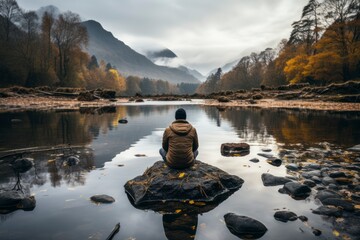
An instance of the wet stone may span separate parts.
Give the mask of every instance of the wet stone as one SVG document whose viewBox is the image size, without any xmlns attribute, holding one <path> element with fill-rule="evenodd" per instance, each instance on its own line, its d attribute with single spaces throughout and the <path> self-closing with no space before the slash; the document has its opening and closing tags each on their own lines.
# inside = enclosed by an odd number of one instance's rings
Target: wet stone
<svg viewBox="0 0 360 240">
<path fill-rule="evenodd" d="M 322 202 L 324 200 L 328 198 L 341 198 L 341 195 L 334 191 L 330 190 L 329 190 L 325 189 L 327 190 L 322 190 L 317 193 L 315 197 L 316 198 L 320 200 Z"/>
<path fill-rule="evenodd" d="M 285 167 L 290 170 L 292 171 L 296 171 L 300 170 L 300 169 L 299 165 L 292 163 L 285 166 Z"/>
<path fill-rule="evenodd" d="M 329 173 L 329 177 L 334 178 L 339 178 L 346 177 L 346 174 L 343 172 L 338 172 L 340 171 L 336 172 L 333 172 Z"/>
<path fill-rule="evenodd" d="M 337 185 L 332 183 L 333 184 L 329 184 L 328 187 L 330 190 L 338 190 L 339 188 Z"/>
<path fill-rule="evenodd" d="M 9 191 L 4 191 L 0 192 L 0 209 L 10 209 L 14 210 L 19 209 L 27 210 L 29 211 L 34 209 L 36 205 L 36 201 L 34 196 L 31 196 L 20 191 L 11 190 Z"/>
<path fill-rule="evenodd" d="M 337 217 L 341 217 L 342 215 L 342 211 L 341 209 L 327 206 L 320 206 L 320 207 L 314 210 L 312 210 L 312 213 L 320 215 L 332 216 Z"/>
<path fill-rule="evenodd" d="M 240 238 L 252 239 L 256 239 L 261 237 L 266 233 L 267 229 L 265 225 L 255 219 L 245 216 L 241 216 L 231 213 L 227 213 L 224 217 L 226 225 L 230 232 Z"/>
<path fill-rule="evenodd" d="M 250 145 L 246 143 L 223 143 L 221 146 L 221 152 L 222 156 L 244 156 L 250 153 Z"/>
<path fill-rule="evenodd" d="M 305 216 L 301 215 L 302 216 L 298 216 L 298 219 L 302 221 L 303 222 L 309 221 L 307 220 L 309 219 Z"/>
<path fill-rule="evenodd" d="M 326 186 L 331 184 L 335 184 L 336 182 L 333 178 L 329 177 L 324 177 L 321 182 L 325 185 L 326 185 Z"/>
<path fill-rule="evenodd" d="M 95 195 L 90 198 L 91 200 L 92 201 L 98 203 L 111 203 L 115 202 L 115 199 L 113 197 L 106 195 Z"/>
<path fill-rule="evenodd" d="M 324 204 L 322 205 L 327 205 L 339 207 L 345 210 L 346 211 L 354 211 L 354 204 L 353 204 L 350 202 L 342 199 L 336 198 L 328 198 L 321 201 Z"/>
<path fill-rule="evenodd" d="M 266 152 L 271 152 L 273 150 L 269 148 L 262 148 L 261 151 Z"/>
<path fill-rule="evenodd" d="M 274 156 L 272 154 L 264 153 L 258 153 L 257 155 L 267 158 L 270 158 Z"/>
<path fill-rule="evenodd" d="M 307 170 L 317 170 L 321 169 L 321 166 L 322 165 L 313 163 L 305 166 L 304 165 L 304 169 Z"/>
<path fill-rule="evenodd" d="M 288 182 L 291 182 L 291 180 L 284 177 L 278 177 L 268 173 L 263 173 L 261 176 L 264 186 L 273 186 L 282 185 Z"/>
<path fill-rule="evenodd" d="M 306 179 L 308 180 L 306 180 L 302 183 L 308 186 L 308 187 L 312 188 L 316 186 L 316 183 L 314 181 L 310 180 Z"/>
<path fill-rule="evenodd" d="M 318 183 L 322 183 L 322 179 L 320 177 L 314 176 L 310 179 L 313 181 L 318 184 Z"/>
<path fill-rule="evenodd" d="M 250 161 L 256 163 L 260 162 L 259 161 L 259 159 L 257 158 L 253 158 L 248 161 Z"/>
<path fill-rule="evenodd" d="M 204 163 L 200 161 L 195 161 L 195 163 L 192 167 L 184 169 L 174 169 L 169 167 L 162 161 L 158 161 L 151 167 L 145 171 L 143 175 L 138 176 L 133 179 L 128 181 L 125 185 L 125 189 L 133 204 L 136 206 L 149 203 L 156 203 L 166 201 L 170 201 L 181 202 L 189 200 L 207 202 L 213 202 L 220 197 L 231 194 L 242 186 L 244 181 L 239 177 L 234 175 L 230 175 L 218 168 Z"/>
<path fill-rule="evenodd" d="M 269 164 L 277 167 L 281 166 L 282 162 L 282 160 L 278 158 L 274 157 L 270 157 L 272 158 L 268 158 L 267 161 Z"/>
<path fill-rule="evenodd" d="M 314 176 L 319 177 L 323 176 L 322 175 L 320 170 L 312 170 L 314 171 L 304 172 L 302 173 L 301 176 L 308 179 L 314 177 Z"/>
<path fill-rule="evenodd" d="M 318 229 L 312 229 L 313 234 L 316 236 L 319 236 L 323 233 Z"/>
<path fill-rule="evenodd" d="M 293 221 L 297 220 L 297 216 L 294 212 L 288 211 L 277 211 L 274 215 L 274 217 L 276 220 L 284 222 Z"/>
<path fill-rule="evenodd" d="M 289 182 L 285 184 L 283 188 L 283 191 L 288 194 L 293 198 L 297 200 L 303 199 L 307 198 L 310 194 L 312 189 L 307 186 L 296 182 Z"/>
<path fill-rule="evenodd" d="M 344 177 L 338 177 L 340 178 L 335 178 L 335 181 L 339 184 L 343 185 L 347 185 L 352 183 L 352 179 Z"/>
</svg>

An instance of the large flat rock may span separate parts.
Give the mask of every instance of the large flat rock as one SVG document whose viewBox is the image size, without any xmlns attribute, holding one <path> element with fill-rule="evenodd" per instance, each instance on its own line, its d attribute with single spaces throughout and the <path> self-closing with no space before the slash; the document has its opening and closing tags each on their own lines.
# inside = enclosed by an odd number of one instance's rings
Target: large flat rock
<svg viewBox="0 0 360 240">
<path fill-rule="evenodd" d="M 234 175 L 230 175 L 216 167 L 204 163 L 197 160 L 191 168 L 179 170 L 170 168 L 162 161 L 158 161 L 151 167 L 145 171 L 143 175 L 136 177 L 125 184 L 125 190 L 129 197 L 135 207 L 139 207 L 142 205 L 153 205 L 159 210 L 161 204 L 166 203 L 173 203 L 174 207 L 181 203 L 187 203 L 193 206 L 205 205 L 208 206 L 217 203 L 230 195 L 241 187 L 244 181 L 239 177 Z M 149 207 L 151 210 L 155 207 Z"/>
</svg>

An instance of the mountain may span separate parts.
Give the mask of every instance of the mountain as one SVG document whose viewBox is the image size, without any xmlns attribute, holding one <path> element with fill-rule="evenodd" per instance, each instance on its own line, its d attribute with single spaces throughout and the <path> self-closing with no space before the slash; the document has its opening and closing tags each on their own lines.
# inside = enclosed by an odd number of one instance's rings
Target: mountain
<svg viewBox="0 0 360 240">
<path fill-rule="evenodd" d="M 240 60 L 237 60 L 230 62 L 226 64 L 221 67 L 222 71 L 223 74 L 228 72 L 232 70 L 237 64 Z M 215 74 L 217 72 L 218 68 L 216 68 L 209 72 L 208 76 L 212 74 Z"/>
<path fill-rule="evenodd" d="M 89 38 L 89 43 L 86 50 L 91 55 L 95 55 L 98 60 L 103 60 L 110 63 L 118 69 L 120 73 L 126 76 L 133 75 L 133 76 L 146 77 L 153 79 L 160 79 L 168 81 L 171 83 L 175 84 L 183 82 L 186 83 L 200 83 L 198 79 L 186 72 L 180 70 L 180 69 L 163 66 L 159 66 L 155 64 L 143 55 L 140 54 L 132 49 L 123 42 L 115 38 L 111 32 L 105 30 L 101 25 L 101 24 L 93 20 L 89 20 L 82 23 L 87 29 Z"/>
<path fill-rule="evenodd" d="M 199 80 L 203 82 L 204 81 L 206 80 L 206 77 L 196 70 L 194 69 L 189 69 L 188 67 L 184 66 L 183 67 L 182 65 L 177 68 L 179 69 L 190 74 Z"/>
<path fill-rule="evenodd" d="M 205 76 L 204 76 L 199 72 L 198 71 L 193 69 L 189 69 L 188 67 L 181 65 L 181 61 L 175 53 L 169 49 L 165 48 L 160 50 L 147 51 L 146 56 L 156 64 L 162 66 L 174 67 L 184 72 L 193 76 L 197 79 L 201 81 L 205 81 Z"/>
<path fill-rule="evenodd" d="M 148 51 L 146 54 L 147 57 L 152 60 L 159 58 L 177 58 L 177 55 L 169 49 L 161 49 L 163 50 L 155 51 Z"/>
</svg>

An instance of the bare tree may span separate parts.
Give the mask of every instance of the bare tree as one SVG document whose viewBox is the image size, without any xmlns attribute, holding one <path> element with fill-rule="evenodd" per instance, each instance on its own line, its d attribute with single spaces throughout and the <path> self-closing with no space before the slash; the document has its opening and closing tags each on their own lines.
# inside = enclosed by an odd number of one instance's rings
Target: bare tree
<svg viewBox="0 0 360 240">
<path fill-rule="evenodd" d="M 5 39 L 8 43 L 9 40 L 11 31 L 14 24 L 19 18 L 21 14 L 21 11 L 16 1 L 17 0 L 0 0 L 0 14 L 3 18 L 3 26 L 5 34 Z"/>
</svg>

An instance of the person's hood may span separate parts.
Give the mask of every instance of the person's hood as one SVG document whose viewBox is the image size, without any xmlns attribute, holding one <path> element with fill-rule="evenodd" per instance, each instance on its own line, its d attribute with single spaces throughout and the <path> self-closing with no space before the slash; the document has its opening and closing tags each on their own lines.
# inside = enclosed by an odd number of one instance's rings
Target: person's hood
<svg viewBox="0 0 360 240">
<path fill-rule="evenodd" d="M 192 129 L 192 125 L 185 120 L 176 120 L 170 125 L 170 129 L 175 133 L 178 135 L 183 136 L 187 135 L 190 131 Z"/>
</svg>

